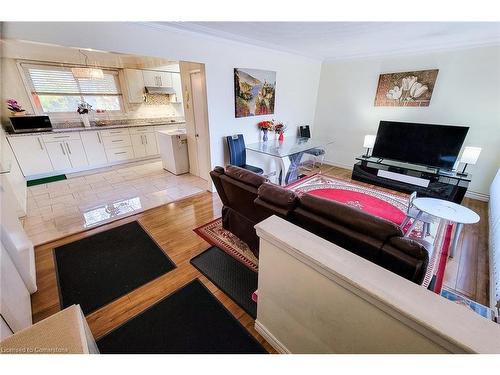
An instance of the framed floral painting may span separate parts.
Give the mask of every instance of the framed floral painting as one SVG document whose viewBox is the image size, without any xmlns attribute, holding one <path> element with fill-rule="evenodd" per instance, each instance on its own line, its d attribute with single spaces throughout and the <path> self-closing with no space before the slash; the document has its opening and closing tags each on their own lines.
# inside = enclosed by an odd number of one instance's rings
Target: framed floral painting
<svg viewBox="0 0 500 375">
<path fill-rule="evenodd" d="M 422 107 L 429 106 L 438 73 L 438 69 L 428 70 L 405 72 L 380 74 L 378 84 L 374 106 L 403 106 Z"/>
</svg>

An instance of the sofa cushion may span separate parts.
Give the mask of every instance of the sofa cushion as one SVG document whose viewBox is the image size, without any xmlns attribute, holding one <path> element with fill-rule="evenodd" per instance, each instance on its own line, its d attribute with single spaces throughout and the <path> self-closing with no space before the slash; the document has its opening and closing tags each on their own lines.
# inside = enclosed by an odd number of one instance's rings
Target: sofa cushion
<svg viewBox="0 0 500 375">
<path fill-rule="evenodd" d="M 250 185 L 257 188 L 263 183 L 269 180 L 263 176 L 236 166 L 229 165 L 226 167 L 225 174 L 228 176 L 236 180 Z"/>
<path fill-rule="evenodd" d="M 259 199 L 263 200 L 263 201 L 280 207 L 287 210 L 291 210 L 297 205 L 298 201 L 298 196 L 293 191 L 271 183 L 266 182 L 261 185 L 258 190 Z"/>
<path fill-rule="evenodd" d="M 357 208 L 341 203 L 314 196 L 305 193 L 299 200 L 300 206 L 305 209 L 352 229 L 384 241 L 391 237 L 398 236 L 403 236 L 403 233 L 399 226 L 387 220 L 373 216 Z"/>
<path fill-rule="evenodd" d="M 293 210 L 296 206 L 298 202 L 298 197 L 294 192 L 274 184 L 264 182 L 258 190 L 259 195 L 254 202 L 258 212 L 261 216 L 259 222 L 270 216 L 275 215 L 279 216 L 285 219 L 289 218 Z"/>
</svg>

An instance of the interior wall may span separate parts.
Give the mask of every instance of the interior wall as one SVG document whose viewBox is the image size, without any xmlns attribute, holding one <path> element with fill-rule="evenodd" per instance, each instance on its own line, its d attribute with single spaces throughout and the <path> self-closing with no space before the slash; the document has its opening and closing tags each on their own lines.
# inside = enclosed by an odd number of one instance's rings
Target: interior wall
<svg viewBox="0 0 500 375">
<path fill-rule="evenodd" d="M 351 168 L 355 157 L 363 154 L 363 138 L 365 134 L 375 134 L 380 120 L 387 120 L 469 126 L 470 130 L 464 144 L 483 148 L 477 165 L 467 167 L 473 177 L 469 190 L 480 195 L 488 194 L 490 184 L 500 164 L 500 47 L 496 46 L 418 55 L 381 58 L 374 58 L 326 63 L 322 66 L 315 120 L 315 133 L 319 136 L 332 138 L 334 142 L 328 149 L 327 160 L 334 164 Z M 439 69 L 437 80 L 429 107 L 374 107 L 374 101 L 379 75 L 384 73 L 432 69 Z"/>
<path fill-rule="evenodd" d="M 4 37 L 10 39 L 28 40 L 67 46 L 72 46 L 156 57 L 166 57 L 178 60 L 193 61 L 205 64 L 209 118 L 211 158 L 211 166 L 223 165 L 228 161 L 224 136 L 238 133 L 244 134 L 247 142 L 257 142 L 260 135 L 256 125 L 258 121 L 275 118 L 289 125 L 290 132 L 295 132 L 296 125 L 313 123 L 321 66 L 321 61 L 296 55 L 174 29 L 139 23 L 64 23 L 8 22 L 4 24 Z M 277 81 L 275 115 L 242 118 L 236 119 L 234 115 L 234 92 L 233 69 L 241 67 L 272 70 L 277 72 Z M 249 161 L 258 164 L 264 161 L 249 157 Z"/>
</svg>

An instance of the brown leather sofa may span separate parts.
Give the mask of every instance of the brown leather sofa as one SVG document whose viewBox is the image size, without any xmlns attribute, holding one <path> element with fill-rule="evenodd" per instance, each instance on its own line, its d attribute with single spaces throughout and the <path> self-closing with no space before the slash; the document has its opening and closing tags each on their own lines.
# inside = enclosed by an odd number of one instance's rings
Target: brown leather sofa
<svg viewBox="0 0 500 375">
<path fill-rule="evenodd" d="M 223 204 L 222 215 L 223 227 L 231 232 L 247 243 L 257 257 L 259 241 L 254 225 L 272 215 L 277 215 L 317 235 L 418 284 L 422 282 L 429 260 L 428 251 L 422 243 L 403 237 L 403 232 L 396 224 L 347 205 L 306 194 L 299 197 L 293 192 L 274 184 L 269 183 L 265 177 L 234 166 L 228 166 L 227 168 L 217 167 L 210 173 Z"/>
</svg>

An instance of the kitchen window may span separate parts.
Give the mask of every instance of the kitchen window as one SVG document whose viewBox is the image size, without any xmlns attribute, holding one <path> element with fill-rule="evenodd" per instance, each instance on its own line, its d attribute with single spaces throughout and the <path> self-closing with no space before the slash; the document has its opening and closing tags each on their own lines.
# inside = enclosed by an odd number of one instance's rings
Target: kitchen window
<svg viewBox="0 0 500 375">
<path fill-rule="evenodd" d="M 75 113 L 79 102 L 84 101 L 92 105 L 92 110 L 101 110 L 119 112 L 123 112 L 123 101 L 118 76 L 118 71 L 114 70 L 103 70 L 103 79 L 79 78 L 74 77 L 70 66 L 62 66 L 20 63 L 22 67 L 34 106 L 38 113 L 50 114 L 59 113 Z"/>
</svg>

